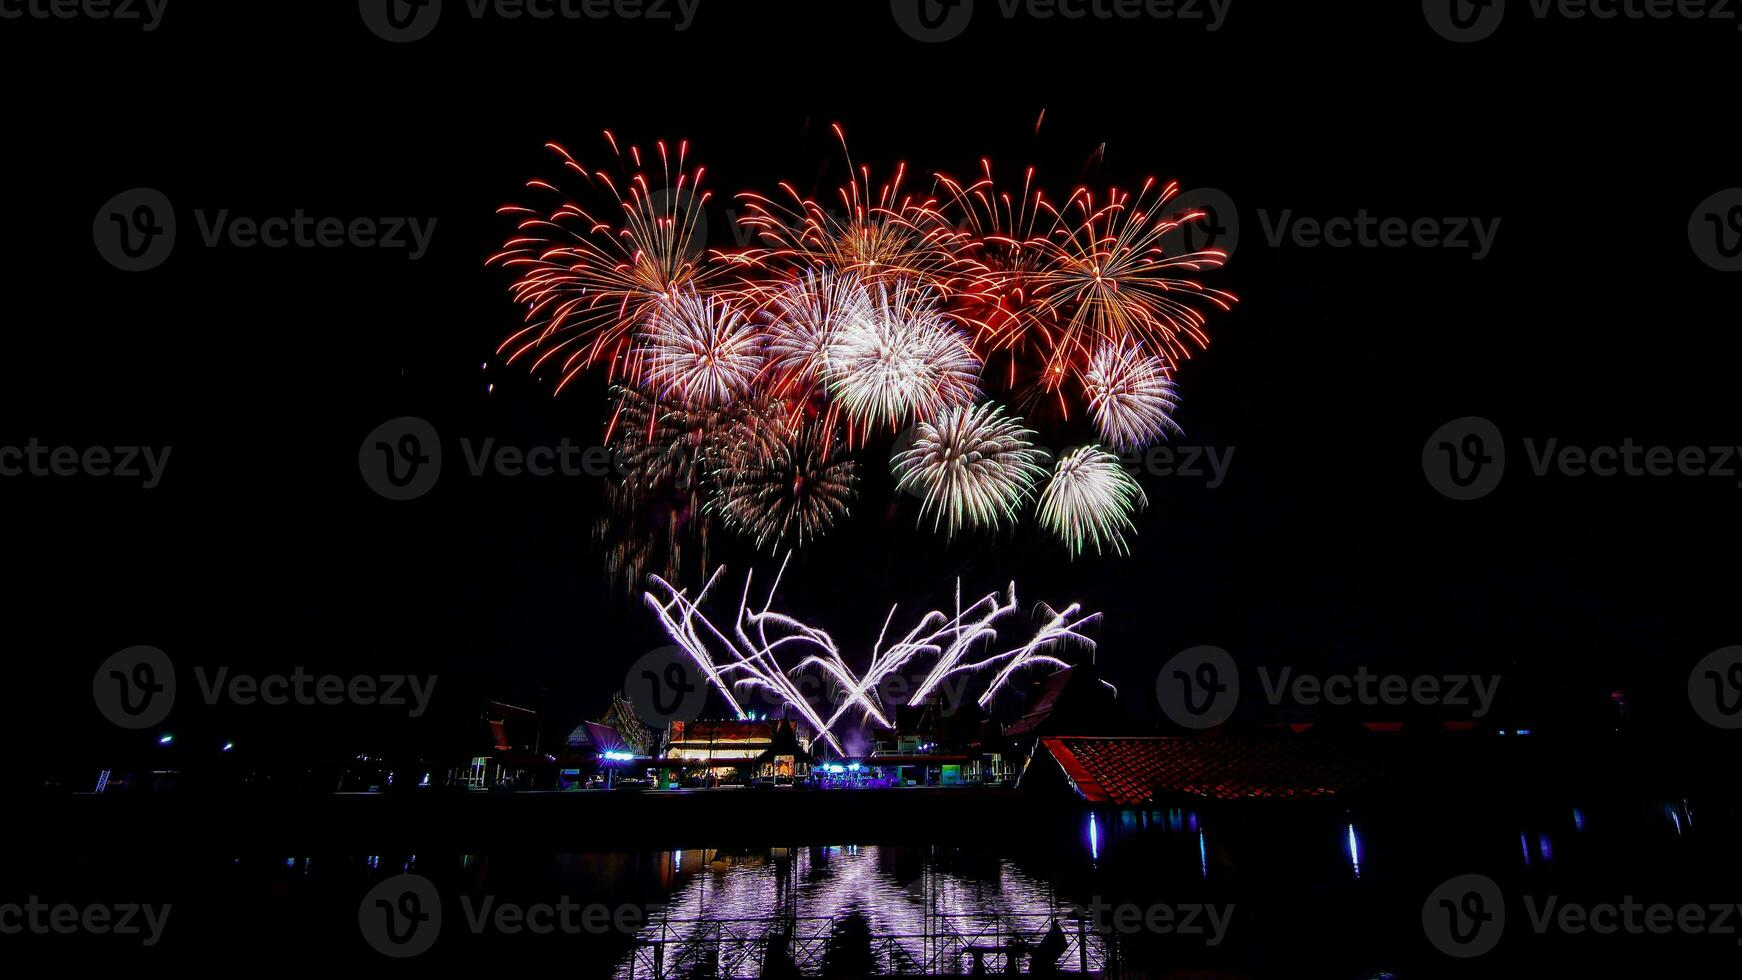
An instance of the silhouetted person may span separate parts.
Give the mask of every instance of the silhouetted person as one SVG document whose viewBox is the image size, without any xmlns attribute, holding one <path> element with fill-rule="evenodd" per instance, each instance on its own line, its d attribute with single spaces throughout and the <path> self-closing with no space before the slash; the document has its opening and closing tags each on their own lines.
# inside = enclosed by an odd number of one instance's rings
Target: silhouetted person
<svg viewBox="0 0 1742 980">
<path fill-rule="evenodd" d="M 861 913 L 853 912 L 834 923 L 825 948 L 822 975 L 838 978 L 862 978 L 874 975 L 876 964 L 869 924 Z"/>
<path fill-rule="evenodd" d="M 1031 959 L 1031 974 L 1039 976 L 1052 976 L 1057 974 L 1057 964 L 1067 948 L 1067 939 L 1059 921 L 1055 918 L 1047 932 L 1035 949 Z"/>
</svg>

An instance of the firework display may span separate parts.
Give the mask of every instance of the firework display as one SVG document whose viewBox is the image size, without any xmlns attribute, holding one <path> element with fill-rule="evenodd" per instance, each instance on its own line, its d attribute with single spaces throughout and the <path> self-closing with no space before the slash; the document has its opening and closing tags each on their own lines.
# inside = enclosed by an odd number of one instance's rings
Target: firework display
<svg viewBox="0 0 1742 980">
<path fill-rule="evenodd" d="M 556 374 L 558 392 L 591 367 L 614 382 L 607 443 L 628 472 L 611 493 L 619 532 L 603 527 L 614 565 L 630 582 L 652 566 L 676 575 L 684 536 L 700 544 L 704 566 L 710 526 L 716 523 L 768 551 L 804 545 L 824 536 L 849 514 L 865 471 L 852 454 L 903 432 L 890 464 L 897 487 L 920 498 L 919 524 L 951 536 L 1014 526 L 1027 512 L 1070 553 L 1126 553 L 1135 513 L 1148 499 L 1113 453 L 1135 453 L 1175 434 L 1180 364 L 1207 345 L 1207 312 L 1230 309 L 1236 297 L 1198 281 L 1227 258 L 1222 252 L 1174 247 L 1201 212 L 1169 207 L 1180 186 L 1148 179 L 1135 191 L 1076 188 L 1054 203 L 1029 167 L 1017 191 L 1000 190 L 988 161 L 972 182 L 935 173 L 924 190 L 904 163 L 880 181 L 848 154 L 844 132 L 835 128 L 849 176 L 836 190 L 813 196 L 784 181 L 775 194 L 740 193 L 737 220 L 756 242 L 737 251 L 707 250 L 705 169 L 691 163 L 688 143 L 657 143 L 649 153 L 606 134 L 616 167 L 593 169 L 551 144 L 570 180 L 605 203 L 577 203 L 554 182 L 532 181 L 529 190 L 558 199 L 542 207 L 508 206 L 516 231 L 490 260 L 516 276 L 509 290 L 526 319 L 498 348 L 505 360 Z M 1055 456 L 1037 446 L 1037 427 L 1068 447 Z M 655 519 L 669 541 L 660 549 L 646 528 Z"/>
<path fill-rule="evenodd" d="M 891 641 L 889 627 L 897 611 L 892 607 L 863 672 L 854 671 L 829 633 L 771 608 L 785 569 L 784 561 L 759 609 L 751 605 L 752 576 L 747 574 L 734 618 L 724 629 L 707 618 L 701 608 L 726 569 L 718 568 L 695 597 L 658 575 L 648 576 L 652 588 L 643 598 L 670 637 L 692 660 L 733 711 L 742 717 L 747 693 L 760 693 L 812 727 L 839 754 L 845 754 L 839 728 L 849 711 L 858 710 L 861 722 L 885 729 L 894 728 L 878 692 L 884 679 L 929 657 L 933 664 L 907 703 L 920 704 L 947 678 L 957 675 L 987 677 L 975 701 L 987 707 L 1011 679 L 1032 666 L 1071 667 L 1057 654 L 1074 647 L 1093 652 L 1096 643 L 1081 631 L 1099 620 L 1100 613 L 1084 613 L 1076 603 L 1058 611 L 1043 603 L 1036 607 L 1045 621 L 1027 642 L 999 652 L 990 651 L 999 634 L 994 624 L 1018 609 L 1014 582 L 1002 594 L 992 593 L 963 608 L 958 582 L 954 615 L 929 610 L 910 631 Z M 822 707 L 806 696 L 805 671 L 816 670 L 831 682 L 832 695 Z"/>
</svg>

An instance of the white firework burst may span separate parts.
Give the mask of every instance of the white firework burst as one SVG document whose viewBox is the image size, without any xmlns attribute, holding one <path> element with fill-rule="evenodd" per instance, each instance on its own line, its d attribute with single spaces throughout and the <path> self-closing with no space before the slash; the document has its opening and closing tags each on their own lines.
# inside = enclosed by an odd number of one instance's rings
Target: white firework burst
<svg viewBox="0 0 1742 980">
<path fill-rule="evenodd" d="M 1019 418 L 1009 417 L 995 404 L 945 408 L 935 422 L 919 422 L 914 442 L 892 460 L 899 490 L 919 492 L 923 499 L 920 520 L 930 513 L 934 516 L 934 529 L 947 522 L 947 534 L 952 535 L 961 527 L 997 527 L 1005 520 L 1014 521 L 1037 481 L 1045 476 L 1045 452 L 1033 445 L 1034 432 L 1023 427 Z"/>
<path fill-rule="evenodd" d="M 1039 522 L 1063 541 L 1074 559 L 1089 544 L 1099 555 L 1109 549 L 1121 555 L 1129 554 L 1124 535 L 1136 532 L 1130 517 L 1135 509 L 1147 506 L 1147 499 L 1138 483 L 1122 466 L 1119 457 L 1095 445 L 1070 450 L 1060 458 L 1040 498 L 1038 513 Z"/>
<path fill-rule="evenodd" d="M 749 392 L 763 364 L 759 332 L 732 303 L 716 297 L 688 291 L 663 298 L 640 332 L 639 362 L 641 383 L 658 397 L 697 407 L 727 405 Z"/>
<path fill-rule="evenodd" d="M 777 286 L 765 308 L 767 369 L 777 392 L 807 389 L 824 375 L 830 341 L 837 335 L 841 322 L 868 320 L 872 315 L 871 295 L 857 277 L 825 270 L 808 272 L 802 277 Z"/>
<path fill-rule="evenodd" d="M 1171 417 L 1178 404 L 1176 389 L 1161 358 L 1148 353 L 1139 344 L 1127 337 L 1115 344 L 1103 344 L 1096 349 L 1083 376 L 1083 384 L 1096 425 L 1101 435 L 1116 450 L 1129 453 L 1158 443 L 1168 432 L 1180 433 L 1180 429 Z"/>
<path fill-rule="evenodd" d="M 853 421 L 863 427 L 882 425 L 894 427 L 909 419 L 936 417 L 947 407 L 972 403 L 979 395 L 977 380 L 982 362 L 972 353 L 968 336 L 948 321 L 930 290 L 899 279 L 891 285 L 879 283 L 864 314 L 841 318 L 825 349 L 825 380 L 832 395 Z"/>
</svg>

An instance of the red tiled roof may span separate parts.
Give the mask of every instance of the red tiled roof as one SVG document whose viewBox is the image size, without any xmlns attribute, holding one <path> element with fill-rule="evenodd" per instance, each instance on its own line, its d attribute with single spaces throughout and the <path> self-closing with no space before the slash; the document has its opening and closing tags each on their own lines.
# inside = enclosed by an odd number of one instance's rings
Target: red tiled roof
<svg viewBox="0 0 1742 980">
<path fill-rule="evenodd" d="M 1053 737 L 1041 739 L 1041 748 L 1055 759 L 1078 791 L 1088 802 L 1135 806 L 1165 795 L 1188 795 L 1219 799 L 1332 797 L 1370 779 L 1372 768 L 1321 743 L 1283 738 L 1131 738 Z"/>
</svg>

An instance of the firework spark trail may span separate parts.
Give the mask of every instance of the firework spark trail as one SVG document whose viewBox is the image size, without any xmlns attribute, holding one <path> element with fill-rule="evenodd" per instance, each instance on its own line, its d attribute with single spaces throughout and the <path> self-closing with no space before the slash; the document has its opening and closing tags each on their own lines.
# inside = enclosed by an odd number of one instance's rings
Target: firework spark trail
<svg viewBox="0 0 1742 980">
<path fill-rule="evenodd" d="M 1159 183 L 1152 178 L 1136 194 L 1113 189 L 1099 205 L 1093 192 L 1080 187 L 1061 210 L 1055 211 L 1056 223 L 1046 240 L 1048 253 L 1044 268 L 1035 278 L 1039 294 L 1029 315 L 1041 321 L 1050 320 L 1055 330 L 1045 383 L 1062 382 L 1067 362 L 1080 364 L 1099 342 L 1113 343 L 1127 336 L 1140 341 L 1172 362 L 1190 358 L 1191 350 L 1181 336 L 1200 349 L 1207 347 L 1206 314 L 1185 300 L 1198 299 L 1227 311 L 1236 297 L 1179 275 L 1221 267 L 1227 254 L 1215 249 L 1168 255 L 1163 240 L 1187 222 L 1204 218 L 1200 211 L 1172 217 L 1160 209 L 1180 191 L 1177 182 L 1168 183 L 1152 196 Z"/>
<path fill-rule="evenodd" d="M 707 676 L 710 683 L 723 694 L 736 714 L 743 716 L 744 710 L 730 688 L 741 686 L 765 689 L 794 710 L 840 754 L 845 754 L 839 742 L 774 659 L 772 651 L 779 643 L 756 646 L 745 633 L 750 575 L 746 576 L 744 593 L 740 600 L 734 631 L 743 649 L 700 613 L 699 604 L 725 569 L 721 567 L 713 574 L 695 601 L 657 575 L 649 575 L 649 581 L 669 594 L 663 602 L 650 591 L 643 597 L 675 642 L 688 653 Z M 715 660 L 694 624 L 697 620 L 732 659 L 723 665 Z M 729 672 L 747 675 L 728 686 L 725 679 Z M 682 612 L 681 620 L 674 619 L 671 612 L 674 607 Z M 768 595 L 770 603 L 778 584 L 778 576 Z"/>
<path fill-rule="evenodd" d="M 974 644 L 997 640 L 996 622 L 1018 608 L 1014 582 L 1002 596 L 993 592 L 962 609 L 959 582 L 954 617 L 937 610 L 926 612 L 912 629 L 885 648 L 888 631 L 899 607 L 892 607 L 872 651 L 870 663 L 862 674 L 853 670 L 828 632 L 770 608 L 787 564 L 784 560 L 760 610 L 750 608 L 751 575 L 747 575 L 730 636 L 707 619 L 700 607 L 725 569 L 717 569 L 695 599 L 655 574 L 648 579 L 664 598 L 651 591 L 643 596 L 669 635 L 694 661 L 739 716 L 744 713 L 733 688 L 762 688 L 794 711 L 837 751 L 845 754 L 833 728 L 851 708 L 860 708 L 866 721 L 886 729 L 894 728 L 875 693 L 884 678 L 925 656 L 936 660 L 908 703 L 919 704 L 951 676 L 997 670 L 976 702 L 983 708 L 1022 670 L 1039 665 L 1070 667 L 1070 663 L 1046 651 L 1074 645 L 1093 651 L 1096 643 L 1080 631 L 1101 618 L 1099 613 L 1083 614 L 1078 603 L 1057 611 L 1043 603 L 1038 607 L 1048 619 L 1029 641 L 1011 649 L 969 661 Z M 812 667 L 835 681 L 842 698 L 826 721 L 808 702 L 793 677 Z M 814 650 L 784 669 L 776 653 L 792 646 Z"/>
<path fill-rule="evenodd" d="M 832 125 L 846 163 L 849 180 L 835 192 L 841 211 L 800 193 L 791 183 L 780 182 L 781 200 L 750 192 L 738 195 L 747 212 L 738 222 L 764 240 L 766 246 L 719 257 L 731 263 L 756 267 L 832 268 L 871 283 L 897 278 L 918 280 L 935 289 L 944 290 L 967 261 L 961 253 L 971 241 L 966 233 L 956 230 L 943 215 L 935 198 L 914 196 L 904 188 L 907 164 L 897 164 L 893 177 L 874 189 L 870 169 L 853 163 L 841 125 Z"/>
<path fill-rule="evenodd" d="M 665 141 L 656 144 L 660 165 L 656 176 L 644 165 L 639 147 L 630 146 L 627 160 L 610 132 L 605 133 L 625 173 L 620 179 L 603 170 L 589 170 L 557 143 L 546 146 L 562 158 L 562 166 L 591 186 L 603 188 L 621 213 L 617 221 L 599 217 L 566 198 L 556 207 L 544 210 L 521 205 L 505 205 L 497 213 L 518 216 L 517 234 L 486 262 L 512 270 L 518 277 L 509 289 L 514 302 L 526 307 L 526 326 L 510 335 L 497 349 L 509 364 L 534 353 L 533 372 L 554 359 L 560 368 L 559 391 L 587 368 L 604 362 L 613 377 L 621 369 L 634 331 L 653 305 L 683 289 L 705 287 L 716 273 L 690 249 L 710 194 L 701 189 L 705 168 L 687 172 L 688 141 L 678 143 L 675 162 Z M 561 191 L 549 182 L 534 179 L 527 188 L 561 195 Z"/>
</svg>

